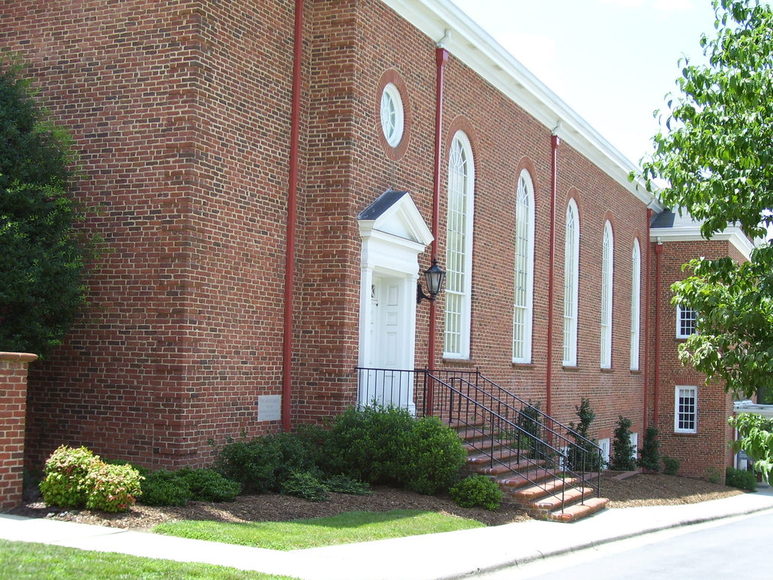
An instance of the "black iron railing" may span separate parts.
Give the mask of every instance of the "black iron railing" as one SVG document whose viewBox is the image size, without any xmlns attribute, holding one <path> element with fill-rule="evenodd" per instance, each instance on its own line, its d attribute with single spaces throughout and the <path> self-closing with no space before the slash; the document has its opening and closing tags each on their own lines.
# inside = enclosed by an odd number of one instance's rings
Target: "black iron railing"
<svg viewBox="0 0 773 580">
<path fill-rule="evenodd" d="M 560 500 L 562 511 L 567 491 L 573 488 L 580 489 L 580 502 L 584 502 L 586 495 L 599 496 L 602 460 L 601 449 L 593 442 L 484 376 L 478 371 L 442 370 L 403 370 L 358 368 L 359 400 L 377 405 L 405 407 L 419 415 L 435 415 L 465 433 L 465 438 L 476 452 L 486 457 L 490 467 L 501 465 L 529 485 L 539 487 L 548 495 Z M 560 477 L 566 484 L 555 486 L 548 483 Z M 585 492 L 590 487 L 592 494 Z"/>
</svg>

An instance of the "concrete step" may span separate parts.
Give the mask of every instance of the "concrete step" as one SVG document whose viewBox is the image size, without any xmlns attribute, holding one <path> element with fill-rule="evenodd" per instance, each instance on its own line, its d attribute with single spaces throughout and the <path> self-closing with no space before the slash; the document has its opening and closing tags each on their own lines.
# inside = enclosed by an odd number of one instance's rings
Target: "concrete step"
<svg viewBox="0 0 773 580">
<path fill-rule="evenodd" d="M 524 487 L 509 492 L 510 496 L 514 499 L 516 503 L 523 504 L 532 503 L 546 495 L 552 493 L 560 493 L 561 489 L 565 487 L 571 487 L 578 482 L 578 478 L 555 478 L 543 482 L 539 485 Z"/>
<path fill-rule="evenodd" d="M 519 488 L 528 487 L 540 482 L 556 477 L 556 472 L 552 470 L 541 468 L 539 462 L 531 460 L 525 469 L 517 469 L 518 473 L 502 473 L 498 474 L 497 481 L 504 490 L 513 490 Z"/>
<path fill-rule="evenodd" d="M 556 491 L 556 495 L 549 495 L 531 503 L 536 510 L 551 512 L 561 507 L 563 501 L 564 506 L 577 502 L 584 498 L 589 498 L 593 496 L 595 492 L 594 488 L 586 487 L 579 488 L 574 486 L 573 488 L 565 489 L 562 494 L 560 489 Z"/>
<path fill-rule="evenodd" d="M 506 445 L 504 442 L 497 446 L 495 441 L 494 451 L 492 455 L 491 453 L 481 453 L 474 449 L 468 452 L 467 463 L 473 465 L 484 465 L 490 463 L 493 455 L 493 458 L 501 461 L 506 461 L 512 459 L 517 463 L 517 458 L 526 455 L 521 451 L 519 454 L 519 450 L 510 448 L 502 445 Z"/>
</svg>

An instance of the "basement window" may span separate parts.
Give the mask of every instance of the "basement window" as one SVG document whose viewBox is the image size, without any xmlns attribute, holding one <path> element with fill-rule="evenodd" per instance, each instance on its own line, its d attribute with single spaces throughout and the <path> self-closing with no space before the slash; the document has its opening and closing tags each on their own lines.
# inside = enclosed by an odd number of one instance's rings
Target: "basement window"
<svg viewBox="0 0 773 580">
<path fill-rule="evenodd" d="M 675 390 L 674 413 L 674 429 L 675 433 L 697 433 L 697 386 L 676 386 Z"/>
</svg>

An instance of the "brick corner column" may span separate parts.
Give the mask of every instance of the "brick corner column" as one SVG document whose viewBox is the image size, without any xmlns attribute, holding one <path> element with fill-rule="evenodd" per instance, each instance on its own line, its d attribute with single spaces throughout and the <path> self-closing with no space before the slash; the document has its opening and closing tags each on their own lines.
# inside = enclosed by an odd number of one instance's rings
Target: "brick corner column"
<svg viewBox="0 0 773 580">
<path fill-rule="evenodd" d="M 28 365 L 39 357 L 33 354 L 0 352 L 0 510 L 6 510 L 18 506 L 22 501 L 27 382 Z"/>
</svg>

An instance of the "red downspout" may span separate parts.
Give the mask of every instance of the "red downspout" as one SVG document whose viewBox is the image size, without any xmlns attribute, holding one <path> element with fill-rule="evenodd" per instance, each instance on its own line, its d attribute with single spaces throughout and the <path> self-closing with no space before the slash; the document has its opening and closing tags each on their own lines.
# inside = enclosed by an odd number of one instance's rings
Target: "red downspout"
<svg viewBox="0 0 773 580">
<path fill-rule="evenodd" d="M 643 430 L 646 430 L 648 426 L 648 396 L 647 392 L 649 384 L 648 380 L 649 374 L 650 351 L 649 332 L 650 308 L 650 253 L 651 249 L 650 232 L 650 225 L 653 213 L 653 209 L 647 208 L 646 219 L 646 241 L 644 246 L 647 250 L 646 254 L 645 273 L 644 340 L 643 382 Z"/>
<path fill-rule="evenodd" d="M 663 245 L 658 242 L 655 246 L 655 283 L 656 287 L 655 296 L 655 340 L 653 400 L 653 424 L 659 428 L 660 371 L 659 370 L 661 360 L 660 351 L 660 344 L 661 340 L 660 331 L 660 321 L 661 311 L 659 297 L 661 290 L 661 266 L 660 261 L 663 250 Z"/>
<path fill-rule="evenodd" d="M 433 188 L 432 217 L 431 231 L 433 238 L 431 245 L 431 260 L 435 262 L 438 258 L 439 213 L 441 177 L 440 173 L 442 142 L 442 135 L 445 67 L 449 54 L 446 49 L 439 47 L 435 50 L 436 62 L 436 94 L 435 117 L 435 138 Z M 436 302 L 430 300 L 428 350 L 428 369 L 435 368 L 436 347 Z M 428 408 L 432 410 L 431 399 L 428 403 Z"/>
<path fill-rule="evenodd" d="M 547 339 L 546 372 L 546 402 L 545 413 L 550 416 L 552 412 L 552 383 L 553 361 L 553 330 L 554 308 L 554 280 L 556 233 L 555 228 L 557 196 L 557 170 L 558 148 L 560 141 L 559 137 L 554 132 L 551 136 L 551 186 L 550 211 L 548 281 Z"/>
<path fill-rule="evenodd" d="M 282 357 L 283 373 L 282 385 L 281 422 L 283 431 L 290 431 L 292 427 L 292 365 L 293 343 L 293 310 L 297 205 L 299 144 L 300 140 L 301 78 L 301 67 L 303 50 L 303 10 L 304 0 L 295 0 L 294 42 L 290 143 L 289 166 L 288 202 L 286 231 L 286 254 L 285 269 L 283 347 Z"/>
</svg>

